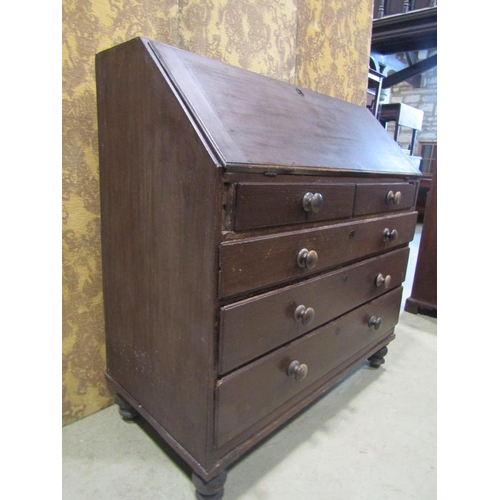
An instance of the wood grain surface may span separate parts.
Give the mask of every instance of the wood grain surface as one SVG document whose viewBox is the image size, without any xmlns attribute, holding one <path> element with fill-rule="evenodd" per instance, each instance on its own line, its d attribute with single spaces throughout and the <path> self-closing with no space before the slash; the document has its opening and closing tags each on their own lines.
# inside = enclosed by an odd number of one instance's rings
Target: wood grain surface
<svg viewBox="0 0 500 500">
<path fill-rule="evenodd" d="M 207 453 L 211 437 L 209 430 L 213 412 L 209 395 L 213 393 L 214 332 L 217 310 L 217 267 L 216 250 L 220 235 L 219 208 L 221 204 L 221 185 L 217 168 L 147 48 L 139 38 L 98 55 L 97 68 L 102 216 L 103 280 L 106 325 L 107 373 L 148 411 L 164 429 L 204 466 L 208 468 Z"/>
<path fill-rule="evenodd" d="M 285 82 L 281 82 L 163 44 L 149 42 L 205 135 L 211 142 L 219 157 L 227 169 L 250 170 L 256 165 L 291 167 L 299 166 L 306 170 L 320 167 L 336 171 L 393 173 L 412 175 L 420 175 L 418 171 L 371 113 L 365 108 L 306 89 L 301 89 Z"/>
<path fill-rule="evenodd" d="M 339 319 L 254 362 L 222 379 L 217 386 L 216 420 L 217 428 L 217 445 L 221 446 L 264 417 L 274 409 L 298 394 L 344 361 L 385 335 L 397 325 L 403 288 L 399 287 Z M 305 379 L 300 382 L 287 375 L 287 368 L 294 359 L 308 366 L 308 373 Z M 368 327 L 368 321 L 372 314 L 382 318 L 382 325 L 378 330 Z"/>
<path fill-rule="evenodd" d="M 409 251 L 407 247 L 385 254 L 302 282 L 222 307 L 220 317 L 219 372 L 223 374 L 275 348 L 292 340 L 391 289 L 401 285 L 405 278 Z M 313 308 L 315 312 L 314 322 L 306 326 L 294 319 L 294 311 L 300 305 Z M 391 276 L 390 288 L 377 287 L 375 281 L 379 273 Z"/>
<path fill-rule="evenodd" d="M 220 297 L 226 297 L 289 280 L 304 277 L 343 264 L 406 244 L 413 239 L 418 212 L 411 212 L 402 214 L 344 223 L 312 229 L 282 233 L 278 235 L 249 238 L 237 241 L 222 243 L 220 249 L 220 274 L 219 293 Z M 314 270 L 297 266 L 297 254 L 303 248 L 316 251 L 318 255 L 318 262 Z M 395 242 L 383 241 L 382 234 L 385 228 L 398 230 L 398 238 Z"/>
<path fill-rule="evenodd" d="M 280 183 L 258 184 L 242 183 L 237 186 L 236 201 L 235 230 L 241 230 L 308 222 L 349 218 L 352 213 L 355 187 L 354 183 L 304 184 Z M 305 211 L 303 205 L 303 197 L 307 192 L 321 194 L 323 199 L 323 206 L 319 212 Z"/>
</svg>

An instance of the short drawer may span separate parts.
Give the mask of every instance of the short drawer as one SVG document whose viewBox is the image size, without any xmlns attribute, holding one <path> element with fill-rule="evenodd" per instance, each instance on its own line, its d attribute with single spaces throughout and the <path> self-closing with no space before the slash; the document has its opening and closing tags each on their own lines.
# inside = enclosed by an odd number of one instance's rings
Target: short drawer
<svg viewBox="0 0 500 500">
<path fill-rule="evenodd" d="M 412 208 L 415 202 L 417 182 L 414 183 L 386 183 L 364 184 L 357 184 L 356 189 L 353 215 L 357 216 L 401 210 L 406 210 Z"/>
<path fill-rule="evenodd" d="M 405 278 L 409 252 L 409 248 L 402 248 L 386 254 L 286 287 L 222 307 L 220 311 L 219 372 L 224 374 L 288 342 L 366 302 L 402 284 Z"/>
<path fill-rule="evenodd" d="M 242 230 L 309 222 L 348 218 L 352 215 L 355 187 L 355 183 L 331 184 L 323 183 L 319 184 L 275 183 L 264 184 L 260 183 L 241 183 L 236 186 L 235 230 Z"/>
<path fill-rule="evenodd" d="M 219 294 L 221 298 L 306 276 L 408 243 L 413 239 L 418 212 L 407 213 L 339 224 L 317 228 L 222 243 L 219 251 L 220 265 Z"/>
<path fill-rule="evenodd" d="M 329 373 L 336 374 L 335 369 L 347 360 L 358 356 L 389 334 L 397 323 L 403 288 L 399 287 L 367 304 L 274 352 L 221 379 L 216 388 L 216 438 L 219 448 L 292 398 L 308 388 L 312 384 Z M 307 366 L 307 376 L 299 382 L 294 375 L 288 375 L 290 366 L 294 360 Z M 380 320 L 379 328 L 372 326 L 376 321 Z"/>
</svg>

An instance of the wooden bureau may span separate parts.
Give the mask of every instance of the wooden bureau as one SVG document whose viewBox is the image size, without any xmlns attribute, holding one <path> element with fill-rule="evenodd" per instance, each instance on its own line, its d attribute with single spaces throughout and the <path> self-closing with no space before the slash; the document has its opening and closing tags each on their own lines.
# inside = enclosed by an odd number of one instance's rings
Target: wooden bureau
<svg viewBox="0 0 500 500">
<path fill-rule="evenodd" d="M 417 218 L 415 207 L 419 173 L 367 109 L 140 37 L 96 55 L 102 226 L 102 250 L 107 359 L 106 376 L 124 419 L 131 420 L 140 414 L 192 468 L 197 499 L 221 499 L 228 466 L 360 364 L 381 365 L 398 321 L 409 250 Z"/>
</svg>

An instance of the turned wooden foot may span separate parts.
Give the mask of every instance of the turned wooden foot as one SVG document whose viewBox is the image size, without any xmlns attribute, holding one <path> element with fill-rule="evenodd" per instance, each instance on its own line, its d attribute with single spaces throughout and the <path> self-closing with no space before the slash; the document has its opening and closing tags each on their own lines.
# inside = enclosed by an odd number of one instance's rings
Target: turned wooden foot
<svg viewBox="0 0 500 500">
<path fill-rule="evenodd" d="M 369 363 L 370 361 L 370 366 L 374 368 L 379 368 L 379 366 L 386 362 L 385 361 L 384 357 L 387 355 L 388 351 L 388 347 L 384 347 L 378 351 L 368 358 Z"/>
<path fill-rule="evenodd" d="M 138 417 L 138 412 L 124 399 L 117 393 L 115 397 L 115 402 L 119 407 L 119 412 L 123 420 L 129 422 L 133 421 Z"/>
<path fill-rule="evenodd" d="M 226 481 L 227 475 L 227 471 L 222 471 L 219 475 L 208 481 L 203 480 L 203 479 L 193 472 L 192 475 L 192 481 L 196 488 L 196 496 L 197 500 L 220 500 L 223 496 L 224 489 L 223 488 Z"/>
</svg>

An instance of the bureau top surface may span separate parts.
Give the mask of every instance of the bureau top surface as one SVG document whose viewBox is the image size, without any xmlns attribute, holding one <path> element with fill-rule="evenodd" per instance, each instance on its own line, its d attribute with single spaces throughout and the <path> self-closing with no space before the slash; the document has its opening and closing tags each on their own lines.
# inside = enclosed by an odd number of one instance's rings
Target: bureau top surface
<svg viewBox="0 0 500 500">
<path fill-rule="evenodd" d="M 141 39 L 164 70 L 197 125 L 226 169 L 230 171 L 255 171 L 259 168 L 310 172 L 357 172 L 410 175 L 420 175 L 418 171 L 380 124 L 366 108 L 267 77 L 180 49 L 145 39 Z"/>
</svg>

